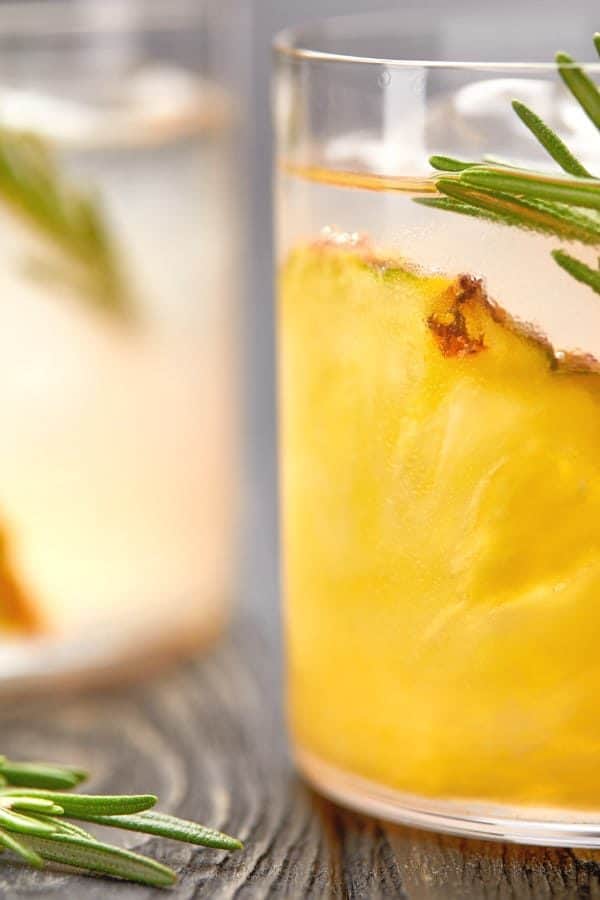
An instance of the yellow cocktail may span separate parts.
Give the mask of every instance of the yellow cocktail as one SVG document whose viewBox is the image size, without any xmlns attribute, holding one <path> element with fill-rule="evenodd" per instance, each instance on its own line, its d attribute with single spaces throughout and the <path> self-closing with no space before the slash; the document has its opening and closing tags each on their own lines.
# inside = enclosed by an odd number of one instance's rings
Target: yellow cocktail
<svg viewBox="0 0 600 900">
<path fill-rule="evenodd" d="M 599 636 L 600 542 L 600 374 L 584 358 L 557 359 L 550 345 L 521 328 L 488 299 L 475 279 L 417 275 L 398 262 L 379 259 L 368 246 L 345 249 L 327 242 L 296 249 L 283 268 L 280 316 L 285 579 L 292 727 L 300 748 L 333 765 L 399 791 L 446 798 L 484 799 L 500 803 L 600 807 L 600 725 L 594 712 L 600 679 L 596 648 Z"/>
<path fill-rule="evenodd" d="M 547 65 L 422 62 L 449 37 L 428 21 L 417 35 L 402 20 L 365 18 L 296 31 L 279 38 L 275 104 L 278 139 L 279 387 L 284 617 L 288 659 L 288 707 L 293 749 L 299 768 L 316 787 L 346 804 L 396 820 L 456 833 L 542 844 L 600 847 L 600 725 L 596 714 L 600 684 L 600 353 L 600 177 L 600 65 L 580 67 L 563 53 Z"/>
</svg>

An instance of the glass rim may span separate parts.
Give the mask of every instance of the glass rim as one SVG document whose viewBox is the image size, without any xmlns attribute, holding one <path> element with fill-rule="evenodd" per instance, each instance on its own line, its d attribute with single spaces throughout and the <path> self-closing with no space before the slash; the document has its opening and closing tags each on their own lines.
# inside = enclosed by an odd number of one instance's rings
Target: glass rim
<svg viewBox="0 0 600 900">
<path fill-rule="evenodd" d="M 557 63 L 553 60 L 536 62 L 532 61 L 507 61 L 446 59 L 418 59 L 378 57 L 369 55 L 365 56 L 319 49 L 310 44 L 328 32 L 330 37 L 335 37 L 335 30 L 341 26 L 358 26 L 354 36 L 369 31 L 376 36 L 383 24 L 394 22 L 423 22 L 422 13 L 418 16 L 395 12 L 376 13 L 363 13 L 320 18 L 283 29 L 276 34 L 272 43 L 273 49 L 278 56 L 298 61 L 335 64 L 339 63 L 368 66 L 384 66 L 389 68 L 406 69 L 415 68 L 510 72 L 540 72 L 557 73 Z M 573 69 L 584 66 L 588 73 L 600 74 L 600 60 L 594 59 L 577 60 L 570 64 L 562 63 L 560 68 Z"/>
<path fill-rule="evenodd" d="M 190 22 L 201 21 L 206 5 L 202 0 L 169 0 L 168 10 L 162 0 L 145 0 L 137 6 L 129 7 L 119 0 L 102 0 L 101 4 L 92 1 L 86 4 L 75 3 L 70 0 L 53 0 L 52 4 L 45 0 L 11 0 L 0 5 L 0 38 L 11 37 L 44 37 L 92 34 L 122 34 L 135 31 L 146 32 L 160 31 L 167 32 L 176 32 L 190 26 Z"/>
</svg>

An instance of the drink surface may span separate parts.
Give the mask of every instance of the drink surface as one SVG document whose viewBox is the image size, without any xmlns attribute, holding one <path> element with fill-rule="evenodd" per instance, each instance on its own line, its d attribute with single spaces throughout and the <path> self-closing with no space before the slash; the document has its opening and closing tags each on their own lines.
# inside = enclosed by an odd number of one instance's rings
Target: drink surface
<svg viewBox="0 0 600 900">
<path fill-rule="evenodd" d="M 98 310 L 58 281 L 30 277 L 29 263 L 48 256 L 44 240 L 3 208 L 0 274 L 3 298 L 0 350 L 3 359 L 0 398 L 7 435 L 0 449 L 0 521 L 6 533 L 12 568 L 35 610 L 36 624 L 59 632 L 76 632 L 85 628 L 177 618 L 200 624 L 206 615 L 220 617 L 229 568 L 234 402 L 232 344 L 234 284 L 229 267 L 235 232 L 227 120 L 228 101 L 209 84 L 190 82 L 179 105 L 172 80 L 181 85 L 187 76 L 171 72 L 163 85 L 156 71 L 151 80 L 160 104 L 92 113 L 84 107 L 65 110 L 44 97 L 18 109 L 30 110 L 43 136 L 54 144 L 62 171 L 76 184 L 90 186 L 100 200 L 132 294 L 132 321 L 124 323 Z"/>
<path fill-rule="evenodd" d="M 334 767 L 413 795 L 568 809 L 600 807 L 600 786 L 596 763 L 600 732 L 594 712 L 599 684 L 594 648 L 600 635 L 597 601 L 600 584 L 600 464 L 596 450 L 600 436 L 600 373 L 594 357 L 600 347 L 597 297 L 558 270 L 548 253 L 554 241 L 416 206 L 410 193 L 313 172 L 309 178 L 286 172 L 279 186 L 283 247 L 280 289 L 280 390 L 284 568 L 291 722 L 297 746 Z"/>
</svg>

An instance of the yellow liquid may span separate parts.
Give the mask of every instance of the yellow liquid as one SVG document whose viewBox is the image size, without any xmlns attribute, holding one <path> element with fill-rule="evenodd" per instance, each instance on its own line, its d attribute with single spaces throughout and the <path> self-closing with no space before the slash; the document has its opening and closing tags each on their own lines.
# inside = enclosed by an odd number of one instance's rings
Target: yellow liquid
<svg viewBox="0 0 600 900">
<path fill-rule="evenodd" d="M 398 791 L 445 799 L 466 798 L 500 803 L 600 809 L 600 721 L 596 713 L 600 684 L 600 376 L 587 359 L 565 359 L 500 313 L 472 280 L 419 274 L 400 261 L 385 261 L 363 244 L 333 240 L 298 245 L 282 266 L 280 288 L 280 393 L 284 568 L 291 727 L 296 744 L 328 764 Z"/>
</svg>

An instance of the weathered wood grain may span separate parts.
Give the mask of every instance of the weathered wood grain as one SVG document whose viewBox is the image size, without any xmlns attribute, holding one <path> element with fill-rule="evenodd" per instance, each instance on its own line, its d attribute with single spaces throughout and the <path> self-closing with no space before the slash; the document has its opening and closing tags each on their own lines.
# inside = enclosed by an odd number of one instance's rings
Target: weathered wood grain
<svg viewBox="0 0 600 900">
<path fill-rule="evenodd" d="M 265 515 L 259 511 L 256 528 L 250 527 L 250 558 L 243 579 L 243 603 L 233 630 L 208 655 L 132 686 L 75 696 L 55 695 L 36 700 L 0 700 L 0 749 L 17 758 L 37 757 L 74 762 L 94 772 L 90 790 L 157 792 L 163 808 L 239 835 L 248 843 L 244 852 L 230 855 L 124 832 L 110 831 L 111 840 L 149 852 L 175 868 L 181 877 L 178 886 L 164 895 L 174 899 L 209 898 L 219 900 L 261 900 L 265 898 L 445 900 L 546 900 L 600 897 L 600 854 L 512 847 L 499 844 L 462 840 L 386 825 L 341 809 L 311 793 L 293 774 L 285 747 L 280 699 L 280 670 L 276 623 L 276 570 L 271 529 L 264 529 Z M 162 894 L 149 888 L 51 870 L 38 873 L 2 857 L 0 864 L 0 900 L 149 900 Z"/>
<path fill-rule="evenodd" d="M 409 900 L 497 900 L 600 897 L 600 867 L 593 854 L 511 847 L 498 844 L 453 839 L 390 826 L 341 810 L 312 794 L 292 775 L 282 734 L 277 655 L 269 630 L 258 617 L 244 614 L 231 634 L 203 660 L 185 665 L 139 686 L 72 697 L 52 697 L 42 701 L 5 703 L 0 714 L 2 750 L 17 757 L 39 756 L 72 761 L 94 771 L 93 790 L 158 790 L 164 808 L 240 835 L 248 843 L 244 853 L 229 855 L 126 833 L 110 832 L 128 847 L 142 847 L 179 870 L 180 884 L 169 895 L 180 900 L 207 897 L 223 900 L 265 898 L 405 898 Z M 0 897 L 9 900 L 98 900 L 112 897 L 139 900 L 161 895 L 151 889 L 54 871 L 38 873 L 4 860 L 0 866 Z"/>
</svg>

